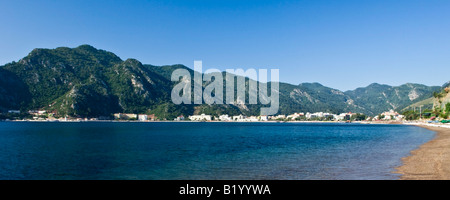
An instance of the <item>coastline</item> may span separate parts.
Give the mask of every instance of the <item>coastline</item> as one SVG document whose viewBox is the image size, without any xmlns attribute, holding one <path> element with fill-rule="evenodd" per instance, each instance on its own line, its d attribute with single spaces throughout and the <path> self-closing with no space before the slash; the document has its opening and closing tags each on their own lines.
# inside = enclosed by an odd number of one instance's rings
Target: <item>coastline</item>
<svg viewBox="0 0 450 200">
<path fill-rule="evenodd" d="M 435 138 L 420 146 L 418 149 L 413 150 L 409 156 L 402 158 L 403 165 L 396 168 L 395 173 L 401 174 L 400 180 L 450 180 L 450 126 L 443 126 L 428 124 L 424 124 L 414 123 L 413 125 L 421 127 L 436 132 Z"/>
</svg>

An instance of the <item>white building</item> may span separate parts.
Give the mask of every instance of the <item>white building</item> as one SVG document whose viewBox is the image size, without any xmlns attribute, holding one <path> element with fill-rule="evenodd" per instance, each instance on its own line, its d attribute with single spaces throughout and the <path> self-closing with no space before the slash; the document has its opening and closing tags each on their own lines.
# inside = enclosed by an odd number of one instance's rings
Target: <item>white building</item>
<svg viewBox="0 0 450 200">
<path fill-rule="evenodd" d="M 320 114 L 318 113 L 307 113 L 306 118 L 310 119 L 313 118 L 319 118 L 320 116 Z"/>
<path fill-rule="evenodd" d="M 264 115 L 260 116 L 260 121 L 268 121 L 268 116 L 267 115 Z"/>
<path fill-rule="evenodd" d="M 249 117 L 244 121 L 255 122 L 259 121 L 257 116 L 251 116 Z"/>
<path fill-rule="evenodd" d="M 123 113 L 115 113 L 114 116 L 115 119 L 127 120 L 132 119 L 138 119 L 138 115 L 137 114 Z"/>
<path fill-rule="evenodd" d="M 341 113 L 338 118 L 338 120 L 350 120 L 352 115 L 354 114 L 350 112 L 348 113 Z"/>
<path fill-rule="evenodd" d="M 324 117 L 324 113 L 322 112 L 318 112 L 314 113 L 315 116 L 319 118 L 320 118 Z"/>
<path fill-rule="evenodd" d="M 220 121 L 230 121 L 233 119 L 230 117 L 226 114 L 227 115 L 220 115 L 219 118 Z"/>
<path fill-rule="evenodd" d="M 284 119 L 287 117 L 284 115 L 277 115 L 279 116 L 274 116 L 273 119 Z"/>
<path fill-rule="evenodd" d="M 381 113 L 381 115 L 384 115 L 384 118 L 381 120 L 401 120 L 405 117 L 402 115 L 401 115 L 393 110 L 392 109 L 389 111 Z M 377 118 L 378 120 L 378 115 Z"/>
<path fill-rule="evenodd" d="M 338 121 L 342 120 L 345 118 L 343 116 L 335 114 L 333 114 L 333 118 Z"/>
<path fill-rule="evenodd" d="M 147 115 L 139 114 L 138 116 L 138 120 L 141 121 L 147 121 L 148 120 L 148 116 Z"/>
<path fill-rule="evenodd" d="M 46 114 L 46 111 L 44 110 L 32 110 L 28 111 L 28 113 L 35 116 L 42 115 Z"/>
<path fill-rule="evenodd" d="M 200 114 L 202 115 L 197 115 L 189 116 L 189 119 L 192 121 L 211 121 L 212 118 L 211 115 Z"/>
<path fill-rule="evenodd" d="M 173 120 L 175 121 L 181 121 L 185 119 L 183 115 L 182 115 L 178 116 L 178 117 Z"/>
<path fill-rule="evenodd" d="M 232 118 L 234 122 L 235 121 L 244 121 L 244 120 L 246 117 L 241 114 L 241 115 L 236 116 L 232 116 L 234 117 Z"/>
<path fill-rule="evenodd" d="M 304 113 L 295 113 L 291 115 L 289 115 L 285 118 L 292 120 L 296 120 L 295 119 L 301 116 L 304 116 Z"/>
<path fill-rule="evenodd" d="M 305 115 L 306 118 L 309 119 L 311 118 L 311 113 L 307 112 Z"/>
</svg>

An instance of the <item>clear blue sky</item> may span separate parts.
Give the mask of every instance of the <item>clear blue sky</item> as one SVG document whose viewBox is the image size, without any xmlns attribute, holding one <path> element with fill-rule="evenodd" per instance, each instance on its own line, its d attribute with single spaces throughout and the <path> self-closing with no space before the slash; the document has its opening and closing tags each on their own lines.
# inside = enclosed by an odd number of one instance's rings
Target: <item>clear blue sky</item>
<svg viewBox="0 0 450 200">
<path fill-rule="evenodd" d="M 306 0 L 302 1 L 246 0 L 217 1 L 211 0 L 182 1 L 172 0 L 157 1 L 69 0 L 28 0 L 0 0 L 0 65 L 16 61 L 27 55 L 33 48 L 54 48 L 62 46 L 73 47 L 86 44 L 113 52 L 123 59 L 135 58 L 146 64 L 160 65 L 173 64 L 183 64 L 193 69 L 193 60 L 202 60 L 205 68 L 217 68 L 223 70 L 229 68 L 280 68 L 280 81 L 289 83 L 318 82 L 343 91 L 365 86 L 374 82 L 393 85 L 398 85 L 409 82 L 431 85 L 441 85 L 450 80 L 450 0 L 353 0 Z"/>
</svg>

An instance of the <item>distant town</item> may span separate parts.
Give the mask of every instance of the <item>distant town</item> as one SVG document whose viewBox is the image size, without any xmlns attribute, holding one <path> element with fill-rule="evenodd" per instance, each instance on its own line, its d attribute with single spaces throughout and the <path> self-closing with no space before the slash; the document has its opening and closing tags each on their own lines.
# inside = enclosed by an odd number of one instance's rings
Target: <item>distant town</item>
<svg viewBox="0 0 450 200">
<path fill-rule="evenodd" d="M 264 115 L 260 116 L 246 116 L 241 114 L 232 116 L 227 114 L 219 115 L 211 115 L 205 114 L 186 116 L 181 115 L 173 119 L 159 119 L 153 114 L 150 115 L 146 114 L 122 113 L 113 113 L 114 121 L 138 121 L 142 122 L 161 121 L 194 121 L 205 122 L 212 121 L 235 122 L 255 122 L 278 121 L 319 121 L 340 122 L 363 121 L 401 121 L 405 119 L 405 116 L 398 113 L 392 110 L 381 113 L 380 115 L 373 117 L 369 117 L 362 113 L 354 113 L 350 112 L 346 113 L 335 114 L 324 112 L 318 112 L 312 113 L 308 112 L 304 113 L 304 112 L 295 113 L 288 115 L 280 115 L 268 116 Z M 49 113 L 44 110 L 30 110 L 26 115 L 27 117 L 19 118 L 21 117 L 13 117 L 13 120 L 24 121 L 100 121 L 104 120 L 111 121 L 111 117 L 85 118 L 63 117 L 55 118 L 53 113 Z M 8 113 L 11 116 L 19 116 L 24 113 L 18 110 L 9 110 Z"/>
</svg>

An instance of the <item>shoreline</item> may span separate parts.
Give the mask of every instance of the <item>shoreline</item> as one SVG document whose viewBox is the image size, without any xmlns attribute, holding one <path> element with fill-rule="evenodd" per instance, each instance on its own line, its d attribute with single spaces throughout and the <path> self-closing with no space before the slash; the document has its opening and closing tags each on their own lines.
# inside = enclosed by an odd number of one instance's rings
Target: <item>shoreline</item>
<svg viewBox="0 0 450 200">
<path fill-rule="evenodd" d="M 0 120 L 0 122 L 125 122 L 138 123 L 136 122 L 142 123 L 165 122 L 178 122 L 201 123 L 217 123 L 215 122 L 222 123 L 348 123 L 350 122 L 342 121 L 271 121 L 273 120 L 267 121 L 214 121 L 216 120 L 208 121 L 198 121 L 182 120 L 176 121 L 178 120 L 157 120 L 153 121 L 149 120 L 144 121 L 134 120 L 66 120 L 68 121 L 64 120 L 54 119 L 56 120 Z M 352 124 L 406 124 L 399 121 L 370 121 L 372 122 L 366 121 L 353 121 L 349 123 Z"/>
<path fill-rule="evenodd" d="M 423 144 L 418 148 L 411 151 L 409 156 L 402 158 L 402 165 L 396 168 L 394 173 L 401 174 L 400 180 L 450 180 L 450 126 L 444 126 L 414 123 L 409 125 L 414 125 L 420 127 L 436 132 L 435 138 Z"/>
</svg>

